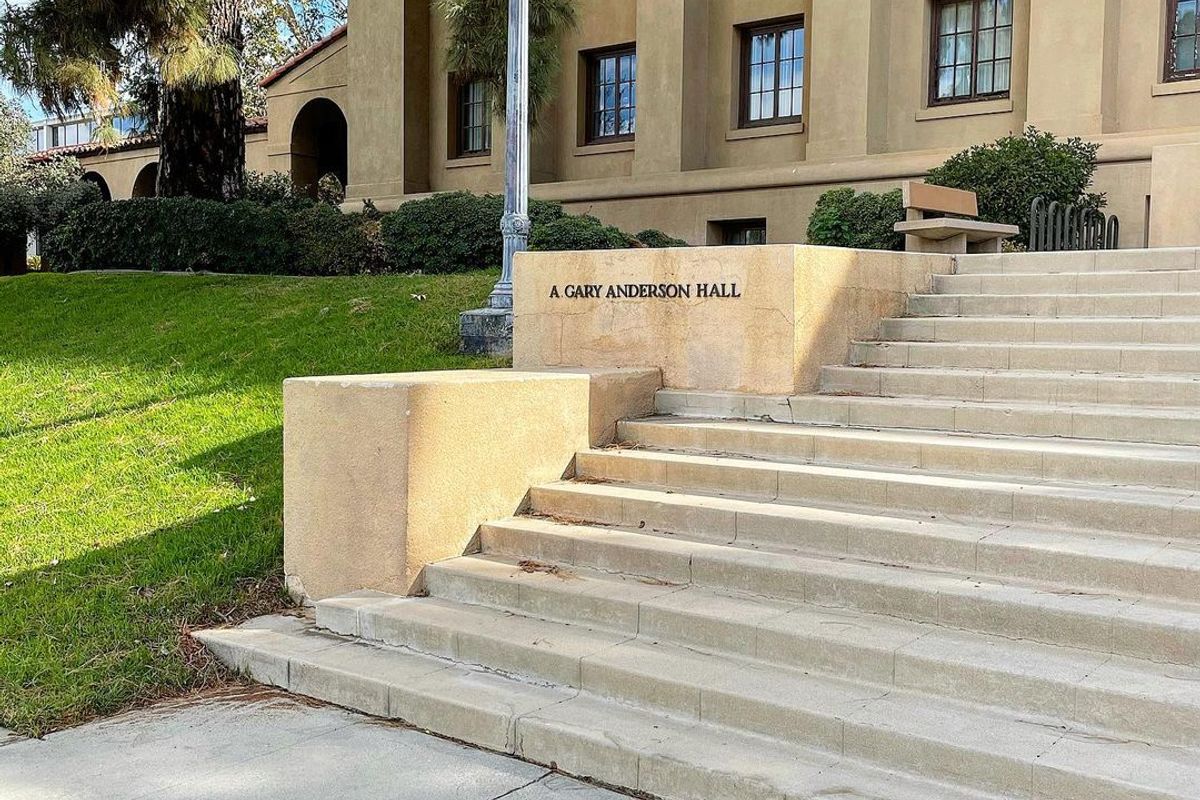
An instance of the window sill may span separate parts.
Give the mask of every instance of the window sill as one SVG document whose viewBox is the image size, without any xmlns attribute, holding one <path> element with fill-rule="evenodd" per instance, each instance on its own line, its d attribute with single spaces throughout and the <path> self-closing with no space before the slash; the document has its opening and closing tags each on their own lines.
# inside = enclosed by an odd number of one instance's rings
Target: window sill
<svg viewBox="0 0 1200 800">
<path fill-rule="evenodd" d="M 806 126 L 803 122 L 778 125 L 765 125 L 753 127 L 733 129 L 728 131 L 725 137 L 725 141 L 736 141 L 761 138 L 803 134 Z"/>
<path fill-rule="evenodd" d="M 483 156 L 455 157 L 447 160 L 446 165 L 446 169 L 464 168 L 490 166 L 492 162 L 491 154 Z"/>
<path fill-rule="evenodd" d="M 574 156 L 585 156 L 627 152 L 631 152 L 635 150 L 635 140 L 626 140 L 624 141 L 578 145 L 575 149 Z"/>
<path fill-rule="evenodd" d="M 1010 113 L 1015 109 L 1011 98 L 994 100 L 970 102 L 933 106 L 917 111 L 914 118 L 916 122 L 979 116 L 1006 113 Z"/>
<path fill-rule="evenodd" d="M 1195 93 L 1200 93 L 1200 78 L 1190 79 L 1159 83 L 1152 86 L 1151 93 L 1154 97 L 1165 96 L 1170 96 Z"/>
</svg>

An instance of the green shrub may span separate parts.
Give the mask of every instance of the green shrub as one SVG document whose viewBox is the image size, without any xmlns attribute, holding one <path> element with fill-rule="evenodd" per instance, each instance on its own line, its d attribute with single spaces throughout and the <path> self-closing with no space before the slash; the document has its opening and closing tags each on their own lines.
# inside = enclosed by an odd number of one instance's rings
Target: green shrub
<svg viewBox="0 0 1200 800">
<path fill-rule="evenodd" d="M 5 241 L 18 238 L 22 238 L 33 228 L 33 208 L 32 193 L 23 187 L 4 185 L 0 185 L 0 240 Z"/>
<path fill-rule="evenodd" d="M 465 192 L 438 193 L 428 198 L 407 202 L 394 212 L 384 215 L 382 223 L 382 241 L 390 267 L 399 272 L 449 273 L 500 267 L 503 255 L 503 242 L 499 228 L 504 206 L 503 198 L 495 195 L 475 195 Z M 534 230 L 566 215 L 559 203 L 531 201 L 530 216 Z"/>
<path fill-rule="evenodd" d="M 635 240 L 643 246 L 649 248 L 664 248 L 687 247 L 689 246 L 687 242 L 681 239 L 673 237 L 657 229 L 647 229 L 640 232 L 635 235 Z"/>
<path fill-rule="evenodd" d="M 249 171 L 246 175 L 246 179 L 241 199 L 267 206 L 282 204 L 299 207 L 311 205 L 314 200 L 297 190 L 290 175 L 279 171 L 264 173 Z"/>
<path fill-rule="evenodd" d="M 318 203 L 288 216 L 288 234 L 300 247 L 294 266 L 288 273 L 302 275 L 348 275 L 382 273 L 388 270 L 379 240 L 380 223 L 365 218 L 362 214 L 344 214 L 330 204 Z"/>
<path fill-rule="evenodd" d="M 1030 127 L 1021 135 L 1002 138 L 992 143 L 972 147 L 954 156 L 930 172 L 926 180 L 931 184 L 973 191 L 978 195 L 980 219 L 991 222 L 1019 225 L 1022 231 L 1015 241 L 1021 245 L 1027 245 L 1030 207 L 1037 196 L 1062 203 L 1074 203 L 1101 209 L 1106 203 L 1105 195 L 1086 192 L 1096 169 L 1096 158 L 1099 145 L 1076 138 L 1060 142 L 1052 135 Z"/>
<path fill-rule="evenodd" d="M 534 228 L 530 237 L 529 244 L 530 250 L 545 251 L 573 251 L 619 249 L 635 246 L 635 239 L 614 227 L 605 225 L 597 219 L 589 215 L 564 217 Z"/>
<path fill-rule="evenodd" d="M 902 250 L 904 245 L 903 236 L 894 232 L 894 225 L 904 219 L 900 189 L 880 194 L 869 192 L 856 192 L 850 187 L 828 190 L 819 199 L 810 218 L 807 236 L 809 244 L 879 250 Z"/>
</svg>

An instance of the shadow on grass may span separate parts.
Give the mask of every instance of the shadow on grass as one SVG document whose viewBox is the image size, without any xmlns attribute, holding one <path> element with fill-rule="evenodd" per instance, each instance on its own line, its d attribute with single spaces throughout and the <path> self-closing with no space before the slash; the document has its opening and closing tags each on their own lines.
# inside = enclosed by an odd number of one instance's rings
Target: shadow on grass
<svg viewBox="0 0 1200 800">
<path fill-rule="evenodd" d="M 288 603 L 282 588 L 282 498 L 281 427 L 276 427 L 211 450 L 180 465 L 218 473 L 255 489 L 257 501 L 234 504 L 50 566 L 30 569 L 11 577 L 11 585 L 0 590 L 0 726 L 35 735 L 213 682 L 219 673 L 209 660 L 199 655 L 186 633 L 193 628 L 233 622 L 277 610 Z"/>
<path fill-rule="evenodd" d="M 239 385 L 227 385 L 210 386 L 185 392 L 174 393 L 168 396 L 158 396 L 148 397 L 140 401 L 115 407 L 82 413 L 40 423 L 11 427 L 0 427 L 0 440 L 10 439 L 29 434 L 43 433 L 77 424 L 104 420 L 110 417 L 144 411 L 156 406 L 218 394 L 223 391 L 244 388 Z"/>
</svg>

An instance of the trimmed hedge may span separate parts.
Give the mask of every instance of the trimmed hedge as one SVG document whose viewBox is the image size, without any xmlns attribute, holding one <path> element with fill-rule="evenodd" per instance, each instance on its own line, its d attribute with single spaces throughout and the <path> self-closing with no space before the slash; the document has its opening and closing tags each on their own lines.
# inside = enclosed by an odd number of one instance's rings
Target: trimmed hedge
<svg viewBox="0 0 1200 800">
<path fill-rule="evenodd" d="M 893 230 L 895 224 L 904 218 L 902 195 L 900 189 L 885 193 L 857 192 L 850 187 L 828 190 L 820 196 L 809 222 L 807 236 L 809 244 L 879 250 L 904 250 L 904 237 Z"/>
<path fill-rule="evenodd" d="M 102 203 L 69 214 L 43 242 L 46 268 L 61 272 L 88 269 L 132 269 L 158 271 L 204 271 L 261 274 L 334 275 L 419 272 L 437 274 L 500 267 L 504 247 L 499 228 L 504 199 L 494 195 L 477 196 L 462 192 L 441 194 L 404 204 L 396 211 L 381 215 L 371 209 L 359 214 L 344 214 L 328 204 L 296 200 L 269 182 L 254 193 L 269 203 L 241 200 L 230 203 L 184 198 L 154 198 Z M 644 231 L 637 239 L 590 216 L 570 217 L 557 202 L 531 202 L 531 247 L 544 250 L 606 249 L 645 246 L 682 246 L 686 244 L 657 231 Z"/>
</svg>

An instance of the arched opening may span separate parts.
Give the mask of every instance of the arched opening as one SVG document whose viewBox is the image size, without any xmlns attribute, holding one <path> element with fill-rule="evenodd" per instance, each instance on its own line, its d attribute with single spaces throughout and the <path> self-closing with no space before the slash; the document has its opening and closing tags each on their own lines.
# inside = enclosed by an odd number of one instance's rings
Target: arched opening
<svg viewBox="0 0 1200 800">
<path fill-rule="evenodd" d="M 131 196 L 134 198 L 151 198 L 157 196 L 158 162 L 153 162 L 143 167 L 136 177 L 132 190 Z"/>
<path fill-rule="evenodd" d="M 348 178 L 348 136 L 346 119 L 340 108 L 331 100 L 320 98 L 311 101 L 303 107 L 297 116 L 293 126 L 291 142 L 291 171 L 294 184 L 300 189 L 315 198 L 319 179 L 328 174 L 334 174 L 345 188 Z"/>
<path fill-rule="evenodd" d="M 81 176 L 82 180 L 95 184 L 98 188 L 104 201 L 111 201 L 112 195 L 109 187 L 105 179 L 99 173 L 93 172 L 86 172 Z"/>
</svg>

